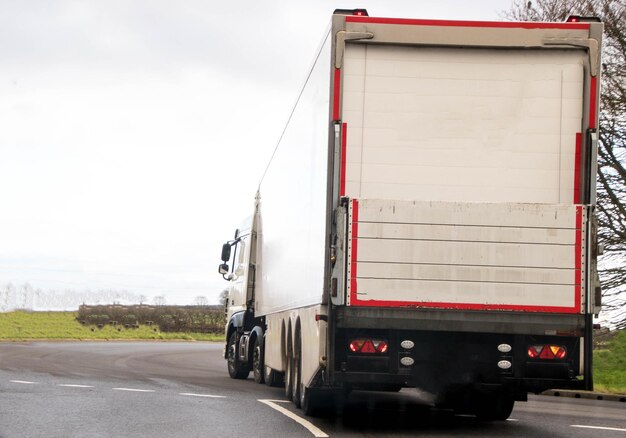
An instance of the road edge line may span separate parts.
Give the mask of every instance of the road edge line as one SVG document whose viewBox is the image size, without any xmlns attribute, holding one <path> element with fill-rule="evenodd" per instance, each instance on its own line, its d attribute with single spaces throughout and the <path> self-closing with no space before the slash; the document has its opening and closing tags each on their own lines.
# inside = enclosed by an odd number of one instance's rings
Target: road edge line
<svg viewBox="0 0 626 438">
<path fill-rule="evenodd" d="M 288 417 L 299 424 L 304 427 L 310 432 L 317 438 L 326 438 L 330 436 L 308 421 L 279 405 L 275 403 L 283 402 L 282 400 L 278 400 L 258 399 L 258 401 L 270 407 Z"/>
<path fill-rule="evenodd" d="M 217 395 L 206 394 L 188 393 L 179 393 L 179 395 L 184 396 L 200 397 L 211 398 L 227 398 L 227 396 Z"/>
<path fill-rule="evenodd" d="M 603 430 L 626 432 L 626 428 L 619 428 L 611 427 L 599 426 L 579 425 L 570 425 L 571 427 L 580 428 L 592 429 Z"/>
<path fill-rule="evenodd" d="M 135 392 L 139 392 L 152 393 L 156 392 L 155 390 L 141 389 L 130 388 L 116 387 L 117 388 L 112 388 L 112 390 L 122 391 Z"/>
</svg>

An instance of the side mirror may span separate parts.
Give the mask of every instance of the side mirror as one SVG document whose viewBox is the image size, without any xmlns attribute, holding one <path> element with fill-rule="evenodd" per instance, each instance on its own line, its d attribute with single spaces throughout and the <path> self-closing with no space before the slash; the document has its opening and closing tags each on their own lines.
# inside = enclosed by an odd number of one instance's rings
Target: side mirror
<svg viewBox="0 0 626 438">
<path fill-rule="evenodd" d="M 228 262 L 230 258 L 231 252 L 231 246 L 229 243 L 225 243 L 222 248 L 221 256 L 221 260 L 224 262 Z"/>
<path fill-rule="evenodd" d="M 228 264 L 224 263 L 220 265 L 219 266 L 218 271 L 221 275 L 225 276 L 224 275 L 228 274 L 229 270 L 229 268 Z"/>
</svg>

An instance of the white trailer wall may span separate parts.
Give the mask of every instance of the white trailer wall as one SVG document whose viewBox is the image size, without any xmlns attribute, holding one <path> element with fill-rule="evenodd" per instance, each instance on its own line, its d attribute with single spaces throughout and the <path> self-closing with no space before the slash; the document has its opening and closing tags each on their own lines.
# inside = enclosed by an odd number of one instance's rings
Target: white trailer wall
<svg viewBox="0 0 626 438">
<path fill-rule="evenodd" d="M 327 37 L 291 119 L 260 186 L 261 197 L 258 220 L 256 315 L 260 316 L 289 309 L 321 303 L 324 280 L 325 235 L 327 187 L 330 69 L 330 36 Z"/>
</svg>

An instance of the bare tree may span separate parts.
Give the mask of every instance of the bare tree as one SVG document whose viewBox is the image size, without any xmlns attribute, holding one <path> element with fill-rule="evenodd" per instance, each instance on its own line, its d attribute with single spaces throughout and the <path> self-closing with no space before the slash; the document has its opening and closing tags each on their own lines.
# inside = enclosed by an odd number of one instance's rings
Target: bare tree
<svg viewBox="0 0 626 438">
<path fill-rule="evenodd" d="M 164 295 L 158 295 L 160 296 L 155 296 L 153 299 L 153 304 L 157 306 L 164 306 L 166 303 L 166 299 Z"/>
<path fill-rule="evenodd" d="M 525 1 L 515 0 L 509 11 L 502 13 L 506 18 L 531 21 L 563 21 L 570 15 L 590 15 L 599 17 L 604 22 L 605 32 L 602 66 L 599 160 L 597 187 L 598 197 L 597 207 L 599 226 L 599 240 L 605 249 L 605 254 L 601 257 L 600 268 L 603 290 L 603 308 L 608 321 L 617 327 L 626 327 L 626 134 L 626 2 L 622 0 L 543 0 Z"/>
<path fill-rule="evenodd" d="M 16 288 L 12 283 L 8 283 L 2 286 L 1 292 L 1 296 L 2 310 L 5 311 L 9 311 L 13 309 L 15 305 L 16 299 Z"/>
<path fill-rule="evenodd" d="M 142 305 L 146 303 L 147 301 L 147 297 L 144 295 L 139 295 L 138 300 L 139 304 Z"/>
<path fill-rule="evenodd" d="M 20 297 L 20 301 L 19 306 L 21 309 L 28 310 L 32 309 L 33 300 L 34 296 L 34 290 L 32 286 L 28 283 L 24 283 L 20 288 L 20 292 L 19 293 Z"/>
<path fill-rule="evenodd" d="M 203 307 L 208 305 L 208 299 L 204 296 L 196 296 L 194 299 L 194 305 Z"/>
</svg>

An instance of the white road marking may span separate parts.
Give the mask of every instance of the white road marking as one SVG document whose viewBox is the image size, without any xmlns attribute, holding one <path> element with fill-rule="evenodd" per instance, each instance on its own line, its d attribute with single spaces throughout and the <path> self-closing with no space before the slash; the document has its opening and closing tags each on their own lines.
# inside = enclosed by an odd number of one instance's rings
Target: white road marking
<svg viewBox="0 0 626 438">
<path fill-rule="evenodd" d="M 226 396 L 214 395 L 206 394 L 186 393 L 179 393 L 179 395 L 188 396 L 198 397 L 215 398 L 226 398 Z"/>
<path fill-rule="evenodd" d="M 94 386 L 87 385 L 73 384 L 59 384 L 56 386 L 63 387 L 82 388 L 94 388 Z"/>
<path fill-rule="evenodd" d="M 111 389 L 121 391 L 140 392 L 150 392 L 152 393 L 156 391 L 152 390 L 141 389 L 127 388 L 113 388 Z"/>
<path fill-rule="evenodd" d="M 626 432 L 626 428 L 622 428 L 606 427 L 598 426 L 578 425 L 571 425 L 571 427 L 582 428 L 595 429 L 604 430 L 617 431 Z"/>
<path fill-rule="evenodd" d="M 39 382 L 28 381 L 20 380 L 11 380 L 9 381 L 13 383 L 28 384 L 38 384 Z"/>
<path fill-rule="evenodd" d="M 520 420 L 517 419 L 510 418 L 505 421 L 517 422 Z"/>
<path fill-rule="evenodd" d="M 275 403 L 284 403 L 287 401 L 281 400 L 275 400 L 259 399 L 258 401 L 274 409 L 298 423 L 310 431 L 316 438 L 320 438 L 329 437 L 328 435 L 314 425 L 308 421 L 286 409 L 280 406 Z"/>
</svg>

